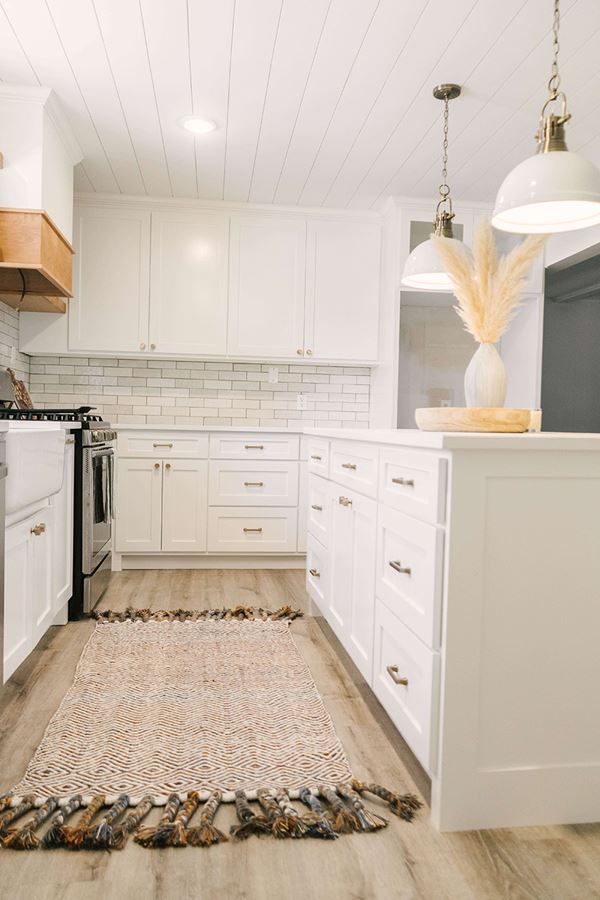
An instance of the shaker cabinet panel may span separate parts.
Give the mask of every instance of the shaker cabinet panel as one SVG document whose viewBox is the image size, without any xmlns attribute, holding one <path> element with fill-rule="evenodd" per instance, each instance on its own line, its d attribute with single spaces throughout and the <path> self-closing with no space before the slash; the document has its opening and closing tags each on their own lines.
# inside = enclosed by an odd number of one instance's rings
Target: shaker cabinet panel
<svg viewBox="0 0 600 900">
<path fill-rule="evenodd" d="M 226 354 L 227 314 L 227 274 L 229 227 L 228 216 L 217 213 L 194 214 L 170 212 L 152 213 L 149 348 L 161 354 L 222 355 Z"/>
<path fill-rule="evenodd" d="M 232 355 L 269 358 L 302 356 L 303 348 L 306 226 L 303 220 L 233 216 L 231 222 L 228 353 Z"/>
<path fill-rule="evenodd" d="M 163 462 L 162 546 L 162 551 L 176 551 L 199 552 L 206 550 L 207 500 L 207 478 L 208 464 L 206 460 L 176 459 Z"/>
<path fill-rule="evenodd" d="M 146 552 L 159 551 L 161 547 L 162 505 L 162 461 L 154 461 L 150 459 L 132 459 L 124 458 L 118 460 L 117 471 L 116 512 L 116 541 L 115 548 L 117 552 Z"/>
<path fill-rule="evenodd" d="M 4 644 L 4 680 L 5 682 L 31 651 L 31 610 L 29 601 L 32 593 L 32 538 L 30 530 L 34 523 L 32 518 L 6 529 L 5 557 Z"/>
<path fill-rule="evenodd" d="M 148 337 L 150 237 L 150 212 L 143 210 L 80 207 L 75 209 L 74 224 L 74 259 L 73 298 L 69 303 L 69 333 L 68 342 L 70 351 L 92 351 L 109 353 L 142 351 L 146 349 Z"/>
<path fill-rule="evenodd" d="M 381 230 L 378 223 L 350 223 L 327 221 L 313 221 L 308 223 L 307 240 L 307 277 L 305 323 L 305 354 L 317 359 L 365 362 L 377 360 L 379 323 Z"/>
</svg>

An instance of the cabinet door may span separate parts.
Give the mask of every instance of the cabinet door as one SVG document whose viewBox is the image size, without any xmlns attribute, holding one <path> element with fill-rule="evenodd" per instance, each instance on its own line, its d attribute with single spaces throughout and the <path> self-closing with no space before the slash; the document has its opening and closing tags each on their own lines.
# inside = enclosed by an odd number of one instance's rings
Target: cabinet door
<svg viewBox="0 0 600 900">
<path fill-rule="evenodd" d="M 50 626 L 54 617 L 53 592 L 52 549 L 54 524 L 53 519 L 53 508 L 49 505 L 39 512 L 30 528 L 31 540 L 31 603 L 32 617 L 31 621 L 32 635 L 32 650 Z"/>
<path fill-rule="evenodd" d="M 263 358 L 290 357 L 303 354 L 303 332 L 306 229 L 303 221 L 289 219 L 244 217 L 238 216 L 231 219 L 230 276 L 228 354 Z"/>
<path fill-rule="evenodd" d="M 74 298 L 69 304 L 69 349 L 115 353 L 145 350 L 148 342 L 149 269 L 150 253 L 150 213 L 143 210 L 82 208 L 75 209 L 74 226 Z"/>
<path fill-rule="evenodd" d="M 115 546 L 116 552 L 148 552 L 159 551 L 161 547 L 162 491 L 163 464 L 160 460 L 126 458 L 117 460 L 117 488 L 116 493 Z"/>
<path fill-rule="evenodd" d="M 301 461 L 299 469 L 299 485 L 298 508 L 298 539 L 297 546 L 298 552 L 306 552 L 307 546 L 307 531 L 308 509 L 308 465 L 306 461 Z"/>
<path fill-rule="evenodd" d="M 166 212 L 152 214 L 150 316 L 149 336 L 150 347 L 160 353 L 225 355 L 226 350 L 227 318 L 227 276 L 229 225 L 228 216 L 216 213 L 189 214 L 183 213 Z"/>
<path fill-rule="evenodd" d="M 205 551 L 207 543 L 207 489 L 208 463 L 204 460 L 182 459 L 172 459 L 163 463 L 162 551 L 183 551 L 192 552 Z"/>
<path fill-rule="evenodd" d="M 380 255 L 381 229 L 377 223 L 356 224 L 325 221 L 308 222 L 307 243 L 307 277 L 305 331 L 305 354 L 316 359 L 354 361 L 376 361 L 378 353 L 379 308 L 380 300 Z"/>
<path fill-rule="evenodd" d="M 361 673 L 370 684 L 372 678 L 374 624 L 376 544 L 376 526 L 377 504 L 371 499 L 332 484 L 330 597 L 328 607 L 331 625 Z"/>
<path fill-rule="evenodd" d="M 74 439 L 71 435 L 66 437 L 63 484 L 60 492 L 52 497 L 50 501 L 53 511 L 52 546 L 53 614 L 58 613 L 72 596 L 73 547 L 74 481 Z"/>
<path fill-rule="evenodd" d="M 4 619 L 4 680 L 5 682 L 32 650 L 31 638 L 31 585 L 33 574 L 31 561 L 32 549 L 32 537 L 30 529 L 34 523 L 31 518 L 10 527 L 6 530 L 5 545 L 5 580 Z"/>
</svg>

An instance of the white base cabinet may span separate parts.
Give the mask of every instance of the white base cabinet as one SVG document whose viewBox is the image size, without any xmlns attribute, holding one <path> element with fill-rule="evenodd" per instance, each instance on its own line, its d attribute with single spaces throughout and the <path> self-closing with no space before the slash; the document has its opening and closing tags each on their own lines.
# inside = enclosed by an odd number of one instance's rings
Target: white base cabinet
<svg viewBox="0 0 600 900">
<path fill-rule="evenodd" d="M 299 435 L 288 433 L 177 430 L 133 429 L 118 428 L 115 542 L 116 564 L 127 567 L 143 554 L 173 560 L 173 566 L 185 554 L 192 560 L 200 555 L 219 557 L 294 555 L 304 549 L 298 545 L 300 450 Z"/>
<path fill-rule="evenodd" d="M 72 597 L 73 579 L 74 476 L 74 437 L 66 436 L 65 449 L 63 485 L 60 492 L 49 499 L 53 516 L 52 539 L 52 575 L 53 587 L 52 591 L 53 615 L 59 613 Z"/>
<path fill-rule="evenodd" d="M 5 536 L 4 665 L 4 679 L 5 681 L 26 658 L 51 624 L 54 617 L 52 567 L 52 507 L 46 502 L 33 515 L 7 528 Z"/>
<path fill-rule="evenodd" d="M 597 537 L 600 502 L 600 435 L 465 435 L 394 431 L 357 434 L 309 429 L 306 437 L 310 471 L 306 588 L 432 780 L 432 820 L 442 831 L 600 821 L 600 720 L 595 714 L 600 667 L 598 636 L 600 628 L 600 560 Z"/>
</svg>

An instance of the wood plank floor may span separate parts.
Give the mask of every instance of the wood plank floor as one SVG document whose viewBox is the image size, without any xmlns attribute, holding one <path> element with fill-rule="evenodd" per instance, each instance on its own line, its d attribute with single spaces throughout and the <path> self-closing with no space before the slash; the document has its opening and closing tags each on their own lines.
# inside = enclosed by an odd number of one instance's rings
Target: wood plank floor
<svg viewBox="0 0 600 900">
<path fill-rule="evenodd" d="M 345 836 L 336 842 L 256 840 L 204 849 L 144 850 L 131 842 L 123 852 L 74 854 L 66 851 L 21 853 L 0 851 L 0 897 L 4 900 L 187 900 L 271 900 L 410 900 L 600 900 L 600 825 L 512 829 L 440 835 L 430 824 L 426 808 L 412 825 L 392 817 L 388 828 L 378 834 Z M 399 789 L 426 792 L 426 781 L 383 712 L 322 622 L 309 615 L 292 623 L 295 639 L 310 668 L 356 774 Z M 22 665 L 0 694 L 0 790 L 7 789 L 20 778 L 49 720 L 69 686 L 83 646 L 94 625 L 87 621 L 51 629 L 30 658 Z M 300 571 L 190 571 L 116 572 L 102 607 L 201 608 L 244 603 L 275 607 L 287 602 L 311 612 Z"/>
</svg>

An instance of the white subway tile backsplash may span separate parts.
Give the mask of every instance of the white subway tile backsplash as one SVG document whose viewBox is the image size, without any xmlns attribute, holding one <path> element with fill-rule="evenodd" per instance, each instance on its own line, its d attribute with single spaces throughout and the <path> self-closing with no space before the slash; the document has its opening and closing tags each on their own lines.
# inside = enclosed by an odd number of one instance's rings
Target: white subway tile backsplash
<svg viewBox="0 0 600 900">
<path fill-rule="evenodd" d="M 270 383 L 267 376 L 272 364 L 158 360 L 32 357 L 23 357 L 34 405 L 94 405 L 101 415 L 115 423 L 128 424 L 180 425 L 283 426 L 366 427 L 368 423 L 370 371 L 359 367 L 283 365 L 276 364 L 278 382 Z M 297 396 L 304 395 L 307 409 L 297 410 Z M 0 352 L 2 339 L 0 326 Z"/>
</svg>

